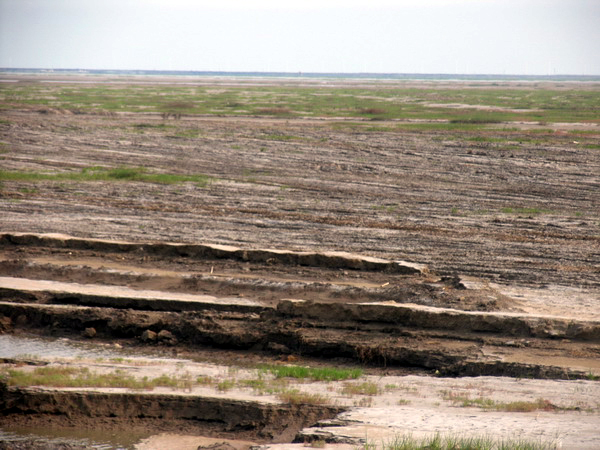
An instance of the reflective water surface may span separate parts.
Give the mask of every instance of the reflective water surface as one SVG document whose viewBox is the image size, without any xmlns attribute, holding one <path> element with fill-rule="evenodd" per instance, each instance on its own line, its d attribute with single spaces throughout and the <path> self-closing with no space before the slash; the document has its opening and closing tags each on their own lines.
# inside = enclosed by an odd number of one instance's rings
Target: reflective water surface
<svg viewBox="0 0 600 450">
<path fill-rule="evenodd" d="M 37 359 L 44 360 L 53 358 L 104 359 L 124 358 L 131 359 L 139 358 L 166 359 L 149 353 L 119 348 L 110 345 L 73 341 L 62 338 L 44 338 L 28 335 L 13 336 L 9 335 L 0 335 L 0 358 L 33 360 Z M 101 450 L 116 449 L 130 449 L 142 439 L 148 437 L 148 433 L 136 433 L 131 431 L 107 432 L 96 429 L 57 429 L 50 427 L 15 427 L 8 424 L 0 416 L 0 442 L 12 442 L 26 445 L 32 442 L 38 442 L 51 448 L 53 445 L 66 444 Z"/>
</svg>

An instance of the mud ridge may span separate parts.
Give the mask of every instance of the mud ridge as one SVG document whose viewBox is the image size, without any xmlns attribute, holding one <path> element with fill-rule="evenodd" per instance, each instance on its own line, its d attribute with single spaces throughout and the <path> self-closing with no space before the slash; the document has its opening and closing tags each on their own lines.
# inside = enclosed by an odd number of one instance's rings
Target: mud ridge
<svg viewBox="0 0 600 450">
<path fill-rule="evenodd" d="M 588 375 L 587 371 L 536 362 L 529 353 L 544 352 L 550 361 L 570 353 L 578 355 L 580 368 L 586 365 L 580 355 L 595 354 L 600 350 L 597 340 L 575 340 L 569 345 L 542 332 L 542 337 L 530 336 L 518 339 L 511 335 L 492 331 L 444 330 L 441 326 L 436 329 L 424 330 L 401 322 L 392 324 L 389 320 L 390 306 L 384 306 L 379 312 L 386 320 L 357 320 L 333 321 L 329 315 L 318 320 L 296 317 L 273 310 L 259 315 L 220 311 L 182 312 L 142 311 L 67 305 L 48 305 L 0 302 L 0 312 L 5 318 L 5 328 L 33 330 L 55 336 L 65 335 L 82 336 L 87 328 L 93 328 L 101 339 L 128 339 L 131 345 L 152 345 L 142 339 L 147 330 L 159 333 L 165 329 L 174 337 L 162 345 L 176 345 L 208 347 L 280 354 L 295 354 L 321 358 L 342 358 L 377 367 L 415 367 L 446 375 L 485 374 L 522 377 L 583 378 Z M 517 362 L 495 356 L 499 353 L 517 358 Z M 440 324 L 448 323 L 447 318 L 439 316 Z M 359 311 L 365 305 L 356 305 Z M 282 311 L 290 311 L 285 305 Z"/>
<path fill-rule="evenodd" d="M 230 246 L 203 244 L 140 243 L 109 241 L 94 239 L 83 239 L 66 236 L 43 234 L 11 233 L 0 234 L 0 246 L 35 246 L 124 253 L 135 252 L 164 257 L 185 257 L 201 259 L 232 259 L 242 261 L 343 269 L 385 271 L 392 273 L 415 274 L 425 270 L 425 266 L 418 264 L 399 261 L 391 261 L 378 258 L 368 257 L 341 252 L 298 252 L 268 249 L 242 249 Z"/>
<path fill-rule="evenodd" d="M 178 431 L 183 426 L 196 432 L 215 435 L 230 434 L 254 439 L 259 441 L 280 442 L 291 441 L 299 430 L 325 419 L 330 419 L 347 409 L 345 408 L 325 405 L 295 404 L 274 404 L 194 396 L 154 394 L 89 392 L 10 388 L 0 386 L 3 395 L 0 399 L 0 415 L 17 420 L 17 416 L 31 416 L 51 417 L 59 423 L 75 423 L 79 426 L 93 425 L 96 420 L 109 419 L 126 423 L 130 420 L 160 420 L 162 431 Z"/>
</svg>

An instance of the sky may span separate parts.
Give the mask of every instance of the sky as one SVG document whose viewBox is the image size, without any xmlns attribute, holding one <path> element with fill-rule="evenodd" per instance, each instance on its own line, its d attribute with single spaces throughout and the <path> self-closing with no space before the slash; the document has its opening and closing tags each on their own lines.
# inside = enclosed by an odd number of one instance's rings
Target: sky
<svg viewBox="0 0 600 450">
<path fill-rule="evenodd" d="M 600 75 L 600 0 L 215 0 L 0 0 L 0 67 L 11 68 L 231 71 L 415 73 L 440 73 L 449 74 Z"/>
</svg>

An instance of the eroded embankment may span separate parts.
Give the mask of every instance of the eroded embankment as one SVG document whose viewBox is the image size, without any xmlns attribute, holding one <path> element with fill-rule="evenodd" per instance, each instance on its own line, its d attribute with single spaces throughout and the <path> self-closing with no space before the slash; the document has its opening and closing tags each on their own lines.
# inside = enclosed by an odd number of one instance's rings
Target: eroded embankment
<svg viewBox="0 0 600 450">
<path fill-rule="evenodd" d="M 6 331 L 23 329 L 51 335 L 69 335 L 129 340 L 127 345 L 165 345 L 198 348 L 206 347 L 261 352 L 279 355 L 295 354 L 320 358 L 345 358 L 372 366 L 417 368 L 445 375 L 497 375 L 523 377 L 581 378 L 600 371 L 597 356 L 600 352 L 600 322 L 575 318 L 494 311 L 498 304 L 491 292 L 468 289 L 456 278 L 445 280 L 428 275 L 397 274 L 407 269 L 423 271 L 410 264 L 351 255 L 239 249 L 208 245 L 145 244 L 112 242 L 46 235 L 3 234 L 0 238 L 3 247 L 21 250 L 26 263 L 28 252 L 34 248 L 42 252 L 58 248 L 76 252 L 80 249 L 90 250 L 110 268 L 111 261 L 133 252 L 140 261 L 146 261 L 140 253 L 153 253 L 160 260 L 175 262 L 187 257 L 211 269 L 216 260 L 228 261 L 228 273 L 234 278 L 253 270 L 257 277 L 279 272 L 278 290 L 272 292 L 269 301 L 257 300 L 253 290 L 239 290 L 235 293 L 205 295 L 164 291 L 139 290 L 126 287 L 33 280 L 24 277 L 28 264 L 19 264 L 20 278 L 0 277 L 0 312 L 3 316 L 2 327 Z M 358 275 L 360 283 L 367 285 L 386 280 L 401 287 L 402 296 L 396 301 L 375 302 L 372 289 L 362 303 L 360 295 L 368 291 L 357 288 L 351 301 L 342 296 L 311 301 L 316 290 L 297 288 L 303 283 L 286 281 L 306 267 L 313 281 L 321 271 L 328 277 L 328 290 L 339 287 L 335 274 L 347 269 Z M 423 292 L 451 304 L 472 297 L 483 307 L 484 311 L 465 310 L 423 306 Z M 252 262 L 250 266 L 239 267 L 239 261 Z M 291 284 L 296 286 L 292 294 L 285 289 Z M 144 266 L 147 273 L 154 266 Z M 337 272 L 327 272 L 333 266 Z"/>
<path fill-rule="evenodd" d="M 150 311 L 56 304 L 16 303 L 4 300 L 0 305 L 6 329 L 27 329 L 53 335 L 80 335 L 93 327 L 95 336 L 103 338 L 131 339 L 132 345 L 153 345 L 157 343 L 195 347 L 208 347 L 286 354 L 297 354 L 322 358 L 346 358 L 377 366 L 417 367 L 450 375 L 492 375 L 564 378 L 587 376 L 590 370 L 599 370 L 592 358 L 598 349 L 599 324 L 546 317 L 517 317 L 501 314 L 446 311 L 397 305 L 323 305 L 306 302 L 283 301 L 276 309 L 267 308 L 261 314 L 239 312 L 236 305 L 232 305 L 232 311 L 226 311 L 226 305 L 220 305 L 219 310 L 209 309 L 191 312 Z M 162 342 L 155 337 L 161 333 L 170 337 Z M 74 294 L 69 301 L 78 300 Z"/>
<path fill-rule="evenodd" d="M 254 262 L 345 269 L 383 271 L 394 273 L 414 274 L 420 273 L 424 266 L 417 264 L 400 261 L 389 261 L 383 259 L 349 254 L 342 252 L 299 252 L 270 249 L 242 249 L 230 246 L 202 244 L 140 243 L 109 241 L 93 239 L 82 239 L 61 235 L 46 235 L 19 233 L 6 233 L 0 235 L 0 246 L 9 245 L 36 246 L 52 248 L 65 248 L 79 250 L 90 250 L 121 253 L 140 252 L 150 255 L 165 257 L 189 257 L 199 259 L 225 259 Z"/>
<path fill-rule="evenodd" d="M 115 427 L 136 421 L 152 422 L 157 431 L 191 431 L 208 435 L 228 435 L 261 441 L 280 442 L 290 442 L 300 429 L 326 419 L 331 419 L 346 408 L 323 405 L 309 405 L 275 404 L 207 397 L 138 393 L 84 392 L 13 388 L 0 385 L 0 414 L 4 417 L 3 421 L 30 423 L 47 421 L 59 426 L 93 427 L 100 423 L 108 427 Z"/>
</svg>

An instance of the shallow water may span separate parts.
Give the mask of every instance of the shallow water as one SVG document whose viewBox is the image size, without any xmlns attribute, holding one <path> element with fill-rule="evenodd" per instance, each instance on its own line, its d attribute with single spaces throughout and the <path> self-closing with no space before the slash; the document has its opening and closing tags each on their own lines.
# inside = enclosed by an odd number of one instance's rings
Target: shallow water
<svg viewBox="0 0 600 450">
<path fill-rule="evenodd" d="M 122 358 L 133 359 L 138 358 L 167 360 L 151 353 L 116 348 L 95 343 L 78 342 L 62 338 L 42 338 L 35 336 L 24 336 L 0 335 L 0 358 L 21 359 L 33 359 L 70 358 L 109 359 Z M 149 433 L 121 432 L 105 432 L 101 430 L 85 429 L 57 429 L 50 427 L 12 427 L 4 423 L 0 417 L 0 442 L 10 442 L 21 443 L 26 445 L 34 442 L 49 446 L 61 444 L 67 444 L 100 450 L 117 449 L 130 449 L 142 439 L 148 437 Z"/>
<path fill-rule="evenodd" d="M 0 335 L 0 358 L 21 359 L 49 359 L 53 358 L 102 359 L 124 358 L 131 359 L 137 358 L 167 360 L 172 360 L 172 358 L 159 355 L 155 352 L 138 349 L 119 348 L 109 344 L 75 341 L 64 338 L 50 338 L 27 335 Z"/>
<path fill-rule="evenodd" d="M 96 345 L 87 345 L 83 343 L 77 343 L 64 339 L 49 339 L 45 338 L 4 335 L 0 335 L 0 358 L 27 358 L 31 359 L 40 358 L 59 358 L 63 357 L 72 358 L 113 358 L 125 355 L 112 348 L 103 348 Z"/>
<path fill-rule="evenodd" d="M 103 432 L 102 430 L 80 429 L 57 429 L 50 427 L 13 427 L 2 425 L 0 429 L 0 442 L 10 442 L 27 444 L 36 443 L 49 446 L 61 444 L 66 444 L 100 450 L 127 449 L 132 449 L 143 439 L 150 435 L 147 433 L 142 434 L 129 431 L 113 432 Z"/>
</svg>

